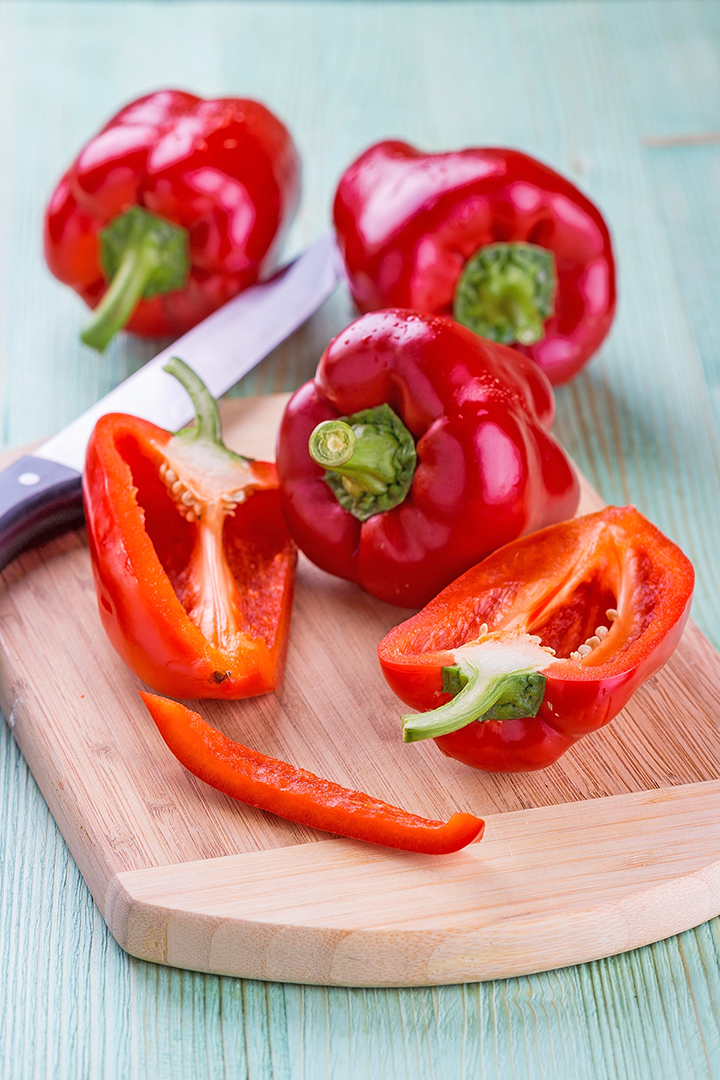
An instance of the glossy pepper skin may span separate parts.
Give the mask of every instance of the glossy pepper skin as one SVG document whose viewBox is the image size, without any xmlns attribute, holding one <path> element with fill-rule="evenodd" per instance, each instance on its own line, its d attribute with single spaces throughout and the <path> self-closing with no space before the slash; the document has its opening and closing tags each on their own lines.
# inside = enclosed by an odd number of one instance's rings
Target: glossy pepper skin
<svg viewBox="0 0 720 1080">
<path fill-rule="evenodd" d="M 176 436 L 145 420 L 123 414 L 107 414 L 99 419 L 88 444 L 83 486 L 88 538 L 102 624 L 115 650 L 134 673 L 156 691 L 188 699 L 212 698 L 233 699 L 266 693 L 280 684 L 284 666 L 297 556 L 282 516 L 274 464 L 240 458 L 219 445 L 219 419 L 214 430 L 212 408 L 191 428 Z M 214 402 L 198 379 L 206 404 Z"/>
<path fill-rule="evenodd" d="M 247 99 L 229 98 L 208 101 L 182 91 L 164 90 L 143 97 L 126 106 L 85 146 L 58 184 L 46 211 L 44 239 L 47 264 L 54 275 L 77 291 L 91 308 L 96 307 L 108 288 L 107 272 L 103 269 L 102 233 L 129 210 L 137 207 L 179 227 L 178 241 L 186 247 L 187 267 L 171 280 L 169 289 L 135 301 L 124 325 L 133 332 L 145 336 L 176 336 L 183 333 L 270 270 L 283 235 L 294 214 L 299 199 L 300 162 L 288 129 L 263 105 Z M 158 288 L 167 288 L 168 281 L 159 281 Z M 89 342 L 103 348 L 103 340 Z"/>
<path fill-rule="evenodd" d="M 598 209 L 568 180 L 526 154 L 507 149 L 479 148 L 428 155 L 401 141 L 384 141 L 367 149 L 342 175 L 334 200 L 334 219 L 338 242 L 344 257 L 352 295 L 361 312 L 390 307 L 410 308 L 428 313 L 451 314 L 460 278 L 471 257 L 495 244 L 529 244 L 552 253 L 555 274 L 554 311 L 542 320 L 542 339 L 524 345 L 521 338 L 496 336 L 535 361 L 555 385 L 573 377 L 600 346 L 612 323 L 616 301 L 614 261 L 609 231 Z"/>
<path fill-rule="evenodd" d="M 185 768 L 205 782 L 235 799 L 292 821 L 335 834 L 393 848 L 428 854 L 449 854 L 482 837 L 485 822 L 469 814 L 456 812 L 447 823 L 422 818 L 361 792 L 345 788 L 283 761 L 269 757 L 230 739 L 206 723 L 199 714 L 176 702 L 155 695 L 142 693 L 143 700 L 168 747 Z"/>
<path fill-rule="evenodd" d="M 579 739 L 612 721 L 639 687 L 662 667 L 678 644 L 689 613 L 694 581 L 693 567 L 681 550 L 631 506 L 603 511 L 549 527 L 505 546 L 453 582 L 419 613 L 391 631 L 377 648 L 384 676 L 399 698 L 422 714 L 405 717 L 405 741 L 437 736 L 440 725 L 446 732 L 435 739 L 443 753 L 484 771 L 526 771 L 548 767 Z M 486 684 L 498 688 L 498 672 L 505 676 L 504 690 L 480 720 L 471 716 L 478 703 L 468 699 L 467 714 L 453 731 L 450 710 L 462 707 L 461 696 L 444 692 L 447 676 L 465 665 L 471 683 L 473 670 L 492 674 Z M 529 672 L 539 691 L 534 714 L 517 707 L 518 671 L 526 685 Z"/>
<path fill-rule="evenodd" d="M 444 586 L 491 551 L 522 534 L 573 514 L 580 496 L 576 475 L 565 453 L 549 433 L 554 414 L 554 397 L 548 381 L 536 365 L 509 349 L 478 337 L 449 319 L 402 311 L 368 313 L 354 322 L 329 344 L 319 363 L 315 378 L 297 391 L 288 404 L 280 426 L 277 454 L 283 509 L 295 542 L 321 569 L 355 582 L 381 600 L 401 606 L 421 607 Z M 387 403 L 409 431 L 417 459 L 407 494 L 399 505 L 361 520 L 340 503 L 307 449 L 315 425 Z"/>
</svg>

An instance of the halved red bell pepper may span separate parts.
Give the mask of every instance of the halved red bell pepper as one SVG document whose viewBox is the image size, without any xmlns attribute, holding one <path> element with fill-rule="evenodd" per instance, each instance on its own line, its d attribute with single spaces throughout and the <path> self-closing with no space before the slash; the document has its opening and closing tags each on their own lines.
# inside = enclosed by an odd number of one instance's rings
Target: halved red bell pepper
<svg viewBox="0 0 720 1080">
<path fill-rule="evenodd" d="M 477 333 L 512 346 L 534 360 L 555 384 L 569 380 L 597 350 L 612 324 L 616 302 L 614 261 L 609 231 L 599 211 L 570 181 L 531 157 L 515 150 L 478 148 L 435 154 L 423 153 L 403 142 L 384 141 L 367 149 L 343 174 L 335 195 L 334 216 L 338 242 L 344 257 L 352 294 L 361 313 L 393 306 L 451 315 Z"/>
<path fill-rule="evenodd" d="M 142 697 L 165 742 L 184 767 L 205 782 L 235 799 L 297 823 L 336 834 L 388 847 L 429 854 L 450 854 L 481 838 L 485 822 L 469 814 L 456 812 L 446 823 L 417 816 L 358 791 L 348 789 L 284 762 L 267 756 L 230 739 L 206 723 L 199 714 L 178 703 L 152 694 L 142 693 Z"/>
<path fill-rule="evenodd" d="M 161 90 L 129 103 L 85 146 L 60 181 L 50 201 L 45 217 L 45 256 L 52 274 L 73 288 L 95 310 L 82 335 L 85 342 L 101 350 L 120 327 L 148 336 L 178 336 L 270 270 L 284 232 L 295 213 L 299 197 L 300 162 L 290 134 L 278 118 L 259 102 L 234 97 L 208 101 L 178 90 Z"/>
<path fill-rule="evenodd" d="M 165 367 L 188 389 L 198 413 L 194 425 L 174 435 L 145 420 L 122 414 L 107 414 L 99 420 L 89 441 L 83 480 L 85 512 L 100 616 L 111 643 L 125 662 L 149 687 L 183 698 L 238 698 L 265 693 L 280 684 L 284 666 L 297 554 L 281 513 L 275 465 L 238 456 L 222 445 L 217 405 L 198 376 L 175 358 Z"/>
<path fill-rule="evenodd" d="M 378 646 L 379 661 L 388 684 L 405 703 L 423 712 L 403 717 L 405 742 L 434 737 L 443 753 L 474 767 L 490 771 L 525 771 L 549 766 L 578 739 L 612 721 L 642 683 L 658 671 L 677 646 L 689 613 L 694 581 L 693 566 L 679 548 L 631 506 L 606 510 L 552 526 L 504 547 L 457 579 L 416 615 L 391 631 Z"/>
<path fill-rule="evenodd" d="M 286 408 L 279 432 L 277 459 L 284 511 L 293 537 L 308 557 L 324 570 L 350 580 L 387 603 L 420 607 L 454 578 L 496 548 L 522 534 L 570 516 L 577 507 L 580 486 L 567 455 L 549 433 L 554 415 L 554 397 L 549 383 L 535 363 L 505 347 L 479 337 L 450 319 L 400 311 L 373 312 L 355 321 L 328 345 L 313 380 L 297 391 Z"/>
</svg>

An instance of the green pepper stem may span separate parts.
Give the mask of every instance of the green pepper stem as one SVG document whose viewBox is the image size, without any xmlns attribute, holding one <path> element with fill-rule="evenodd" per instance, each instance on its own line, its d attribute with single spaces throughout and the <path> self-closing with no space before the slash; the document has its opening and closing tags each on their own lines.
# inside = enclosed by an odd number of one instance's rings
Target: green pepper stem
<svg viewBox="0 0 720 1080">
<path fill-rule="evenodd" d="M 487 245 L 479 249 L 466 263 L 457 285 L 453 312 L 455 319 L 479 335 L 506 344 L 518 343 L 529 346 L 543 339 L 545 319 L 552 314 L 556 287 L 555 259 L 552 251 L 531 244 L 514 242 Z"/>
<path fill-rule="evenodd" d="M 82 332 L 81 337 L 84 342 L 102 352 L 116 331 L 125 326 L 140 300 L 181 288 L 186 284 L 190 269 L 189 236 L 185 228 L 148 211 L 137 204 L 120 214 L 99 233 L 100 259 L 109 286 Z"/>
<path fill-rule="evenodd" d="M 513 325 L 515 340 L 521 344 L 530 345 L 542 339 L 544 331 L 543 321 L 524 281 L 517 281 L 509 277 L 504 280 L 497 274 L 488 280 L 484 292 L 485 309 L 488 319 L 497 322 L 505 318 Z"/>
<path fill-rule="evenodd" d="M 189 394 L 196 412 L 196 418 L 191 427 L 178 434 L 186 438 L 211 442 L 223 447 L 220 415 L 216 401 L 203 381 L 186 363 L 177 357 L 172 357 L 162 369 L 177 378 Z"/>
<path fill-rule="evenodd" d="M 142 244 L 136 247 L 128 247 L 123 255 L 118 269 L 105 293 L 81 332 L 82 341 L 102 353 L 116 332 L 124 327 L 129 320 L 157 266 L 157 254 L 151 245 Z"/>
<path fill-rule="evenodd" d="M 360 521 L 365 521 L 373 515 L 393 509 L 405 500 L 412 485 L 417 459 L 413 436 L 400 418 L 386 402 L 344 417 L 323 422 L 314 429 L 309 440 L 309 452 L 313 460 L 327 469 L 323 478 L 341 506 Z"/>
<path fill-rule="evenodd" d="M 396 455 L 400 445 L 397 436 L 387 427 L 379 427 L 369 422 L 356 422 L 351 425 L 340 419 L 321 422 L 313 431 L 309 441 L 309 453 L 315 462 L 348 481 L 345 488 L 354 495 L 365 493 L 382 496 L 397 480 L 400 470 L 396 461 Z"/>
<path fill-rule="evenodd" d="M 320 423 L 312 432 L 309 442 L 309 448 L 311 456 L 315 462 L 328 469 L 337 469 L 348 462 L 355 451 L 357 440 L 354 430 L 349 424 L 342 420 L 329 420 Z"/>
<path fill-rule="evenodd" d="M 431 711 L 403 716 L 403 741 L 408 742 L 418 741 L 451 733 L 477 720 L 506 719 L 522 716 L 535 716 L 543 700 L 546 679 L 533 668 L 511 671 L 484 673 L 464 658 L 458 666 L 460 676 L 468 681 L 451 701 Z"/>
</svg>

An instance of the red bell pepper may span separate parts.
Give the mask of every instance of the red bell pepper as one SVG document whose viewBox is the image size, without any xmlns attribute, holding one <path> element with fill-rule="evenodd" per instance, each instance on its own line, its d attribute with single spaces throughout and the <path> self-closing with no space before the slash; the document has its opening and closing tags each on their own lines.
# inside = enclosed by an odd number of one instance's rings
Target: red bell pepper
<svg viewBox="0 0 720 1080">
<path fill-rule="evenodd" d="M 174 435 L 145 420 L 122 414 L 107 414 L 98 421 L 88 445 L 83 482 L 84 503 L 100 618 L 113 646 L 130 669 L 155 690 L 185 698 L 238 698 L 265 693 L 280 684 L 285 658 L 297 554 L 281 514 L 275 465 L 237 456 L 222 445 L 218 407 L 200 379 L 181 361 L 174 359 L 165 367 L 183 383 L 196 405 L 197 418 L 192 426 Z"/>
<path fill-rule="evenodd" d="M 295 212 L 299 198 L 300 166 L 296 149 L 287 128 L 263 105 L 247 99 L 204 100 L 183 91 L 165 90 L 142 97 L 126 106 L 86 145 L 60 181 L 50 201 L 45 217 L 45 256 L 53 275 L 76 290 L 95 311 L 82 335 L 84 342 L 102 350 L 121 326 L 145 336 L 176 336 L 185 332 L 270 269 L 283 234 Z"/>
<path fill-rule="evenodd" d="M 322 569 L 352 581 L 387 603 L 419 607 L 462 572 L 496 548 L 522 534 L 573 515 L 579 498 L 578 482 L 570 461 L 549 433 L 555 410 L 551 385 L 536 365 L 505 347 L 478 337 L 449 319 L 399 311 L 369 313 L 354 322 L 331 342 L 321 359 L 315 377 L 291 398 L 281 422 L 277 453 L 283 508 L 293 537 L 306 555 Z"/>
<path fill-rule="evenodd" d="M 615 312 L 615 271 L 609 231 L 599 211 L 572 183 L 536 160 L 514 149 L 471 149 L 428 155 L 403 142 L 385 141 L 371 147 L 350 166 L 340 180 L 334 203 L 334 221 L 354 300 L 361 312 L 390 307 L 410 308 L 429 313 L 449 314 L 484 337 L 511 345 L 538 363 L 554 384 L 569 380 L 591 357 L 608 333 Z"/>
<path fill-rule="evenodd" d="M 506 545 L 452 583 L 419 613 L 391 631 L 378 646 L 379 661 L 388 684 L 405 703 L 423 712 L 403 717 L 405 742 L 433 737 L 444 754 L 486 771 L 525 771 L 547 767 L 580 738 L 612 721 L 640 685 L 658 671 L 676 648 L 689 613 L 694 581 L 693 567 L 681 550 L 632 507 L 613 508 L 560 524 Z"/>
<path fill-rule="evenodd" d="M 284 762 L 264 755 L 228 738 L 205 722 L 199 714 L 178 703 L 152 694 L 142 693 L 142 697 L 165 742 L 184 767 L 209 785 L 242 802 L 295 822 L 332 833 L 384 846 L 428 854 L 444 854 L 454 852 L 481 838 L 485 822 L 469 814 L 457 813 L 446 823 L 417 816 L 358 791 L 348 789 Z"/>
</svg>

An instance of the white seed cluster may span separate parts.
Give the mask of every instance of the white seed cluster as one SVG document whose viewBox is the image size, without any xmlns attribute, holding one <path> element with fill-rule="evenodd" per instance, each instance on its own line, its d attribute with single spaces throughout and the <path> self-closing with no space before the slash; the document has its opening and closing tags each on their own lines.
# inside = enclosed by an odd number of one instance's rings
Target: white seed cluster
<svg viewBox="0 0 720 1080">
<path fill-rule="evenodd" d="M 540 646 L 542 650 L 553 656 L 557 655 L 556 654 L 555 649 L 549 646 L 542 645 L 542 638 L 538 635 L 528 635 L 529 639 L 532 643 Z"/>
<path fill-rule="evenodd" d="M 201 519 L 203 507 L 202 500 L 179 478 L 175 472 L 167 463 L 163 462 L 160 467 L 160 476 L 168 490 L 171 497 L 176 504 L 179 512 L 189 523 Z"/>
<path fill-rule="evenodd" d="M 609 628 L 604 625 L 600 625 L 595 630 L 594 634 L 588 638 L 584 643 L 579 646 L 577 650 L 570 653 L 570 660 L 579 661 L 589 654 L 601 644 L 609 632 Z M 606 610 L 606 616 L 611 623 L 620 618 L 617 609 L 611 608 Z"/>
<path fill-rule="evenodd" d="M 542 645 L 542 640 L 540 636 L 536 635 L 528 635 L 528 640 L 534 644 L 540 646 L 542 650 L 555 657 L 556 651 L 552 647 Z M 485 637 L 489 636 L 489 629 L 487 623 L 483 623 L 479 628 L 477 640 L 479 642 Z"/>
<path fill-rule="evenodd" d="M 176 504 L 179 512 L 190 523 L 202 520 L 205 507 L 205 501 L 191 487 L 179 478 L 175 471 L 164 461 L 160 466 L 159 473 L 171 497 Z M 224 492 L 219 497 L 226 515 L 234 516 L 236 506 L 246 500 L 246 492 L 243 488 L 230 493 Z"/>
</svg>

